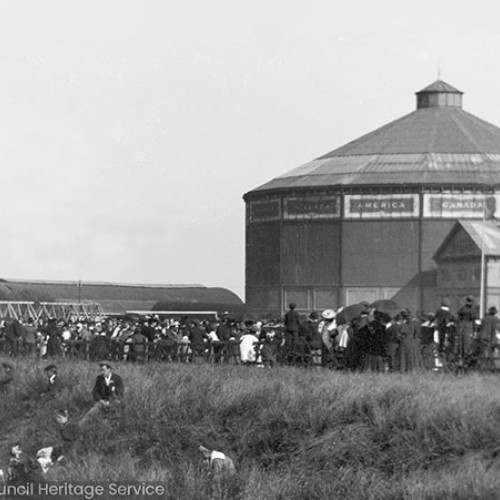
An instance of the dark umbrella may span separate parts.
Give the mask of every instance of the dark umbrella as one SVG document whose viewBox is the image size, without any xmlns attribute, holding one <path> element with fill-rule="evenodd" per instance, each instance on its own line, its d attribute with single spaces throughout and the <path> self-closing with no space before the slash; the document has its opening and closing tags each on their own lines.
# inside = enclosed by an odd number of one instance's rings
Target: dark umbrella
<svg viewBox="0 0 500 500">
<path fill-rule="evenodd" d="M 392 300 L 386 299 L 382 299 L 374 302 L 370 305 L 370 307 L 377 310 L 385 313 L 392 317 L 396 316 L 403 308 L 399 304 Z"/>
<path fill-rule="evenodd" d="M 362 302 L 362 303 L 350 305 L 345 307 L 338 315 L 337 322 L 340 322 L 341 317 L 346 323 L 350 323 L 353 319 L 359 316 L 364 312 L 371 306 L 366 302 Z"/>
<path fill-rule="evenodd" d="M 235 318 L 236 321 L 239 322 L 249 323 L 258 321 L 258 317 L 252 314 L 247 313 L 243 313 L 245 314 L 237 315 Z"/>
</svg>

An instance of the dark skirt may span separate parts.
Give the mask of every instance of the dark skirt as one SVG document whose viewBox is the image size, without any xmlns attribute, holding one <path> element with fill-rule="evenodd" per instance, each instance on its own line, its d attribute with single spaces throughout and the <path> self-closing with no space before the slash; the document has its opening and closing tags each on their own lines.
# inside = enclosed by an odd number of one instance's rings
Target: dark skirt
<svg viewBox="0 0 500 500">
<path fill-rule="evenodd" d="M 421 352 L 419 343 L 417 339 L 408 338 L 401 341 L 400 358 L 400 370 L 403 372 L 407 372 L 424 369 L 424 364 Z"/>
</svg>

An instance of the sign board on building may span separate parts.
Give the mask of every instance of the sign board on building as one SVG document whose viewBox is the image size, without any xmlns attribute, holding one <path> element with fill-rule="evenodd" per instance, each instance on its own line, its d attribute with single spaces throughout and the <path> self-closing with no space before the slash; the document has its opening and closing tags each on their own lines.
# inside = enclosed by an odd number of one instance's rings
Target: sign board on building
<svg viewBox="0 0 500 500">
<path fill-rule="evenodd" d="M 317 219 L 328 219 L 340 217 L 340 198 L 337 196 L 321 196 L 290 197 L 284 199 L 284 219 L 294 220 Z"/>
<path fill-rule="evenodd" d="M 381 194 L 379 195 L 346 195 L 344 205 L 344 217 L 352 219 L 358 218 L 362 219 L 373 218 L 390 218 L 417 217 L 419 214 L 419 194 Z"/>
<path fill-rule="evenodd" d="M 424 205 L 423 212 L 424 217 L 441 218 L 473 219 L 482 218 L 484 212 L 486 219 L 497 215 L 497 211 L 500 206 L 500 195 L 466 194 L 425 194 L 423 202 Z"/>
<path fill-rule="evenodd" d="M 252 222 L 278 220 L 281 214 L 280 199 L 276 198 L 277 199 L 265 200 L 253 201 L 249 203 L 249 221 Z"/>
</svg>

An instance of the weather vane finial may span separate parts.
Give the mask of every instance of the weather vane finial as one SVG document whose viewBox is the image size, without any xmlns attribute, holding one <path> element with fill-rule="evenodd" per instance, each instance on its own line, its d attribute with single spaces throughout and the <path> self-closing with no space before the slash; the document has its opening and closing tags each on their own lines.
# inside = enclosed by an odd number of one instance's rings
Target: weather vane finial
<svg viewBox="0 0 500 500">
<path fill-rule="evenodd" d="M 441 78 L 441 64 L 442 63 L 438 62 L 437 71 L 437 79 L 440 80 Z"/>
</svg>

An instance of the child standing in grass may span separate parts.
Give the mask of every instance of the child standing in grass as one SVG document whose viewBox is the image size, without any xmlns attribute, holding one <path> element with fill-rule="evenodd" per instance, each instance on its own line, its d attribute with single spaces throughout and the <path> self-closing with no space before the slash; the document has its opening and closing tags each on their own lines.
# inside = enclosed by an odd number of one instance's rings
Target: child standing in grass
<svg viewBox="0 0 500 500">
<path fill-rule="evenodd" d="M 279 340 L 277 339 L 275 330 L 271 329 L 271 330 L 266 331 L 260 350 L 260 354 L 263 366 L 267 368 L 273 368 L 276 363 L 278 344 Z"/>
</svg>

